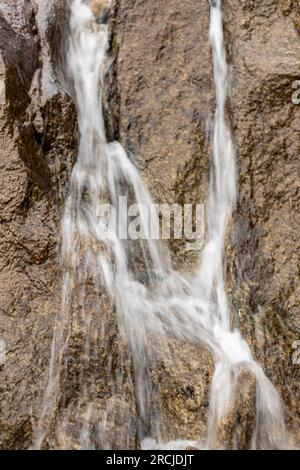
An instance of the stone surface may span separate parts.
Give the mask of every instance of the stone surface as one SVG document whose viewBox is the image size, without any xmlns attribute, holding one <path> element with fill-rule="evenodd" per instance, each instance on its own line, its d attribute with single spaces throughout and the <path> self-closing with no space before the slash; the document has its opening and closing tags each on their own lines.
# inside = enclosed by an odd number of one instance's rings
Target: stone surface
<svg viewBox="0 0 300 470">
<path fill-rule="evenodd" d="M 255 428 L 255 409 L 256 387 L 256 379 L 252 372 L 248 370 L 247 365 L 241 363 L 232 368 L 232 376 L 233 396 L 227 413 L 217 425 L 214 447 L 224 449 L 236 450 L 241 449 L 250 449 L 251 438 Z"/>
<path fill-rule="evenodd" d="M 240 2 L 227 0 L 225 4 L 227 37 L 230 42 L 230 55 L 232 59 L 233 75 L 231 104 L 233 128 L 237 152 L 239 187 L 239 198 L 236 219 L 236 274 L 246 281 L 250 287 L 252 300 L 257 305 L 273 304 L 284 310 L 299 323 L 298 311 L 300 296 L 299 271 L 299 240 L 298 233 L 300 225 L 299 196 L 299 154 L 300 146 L 298 137 L 300 128 L 299 108 L 292 103 L 293 82 L 299 78 L 300 60 L 300 46 L 299 35 L 293 23 L 299 12 L 296 6 L 298 2 L 293 2 L 293 8 L 288 9 L 289 2 L 260 2 L 259 6 L 254 6 L 254 2 L 244 2 L 244 6 L 240 7 Z"/>
<path fill-rule="evenodd" d="M 181 0 L 171 0 L 167 2 L 123 0 L 116 2 L 114 27 L 112 43 L 117 54 L 113 76 L 117 81 L 114 115 L 120 116 L 114 133 L 128 151 L 149 187 L 156 203 L 203 203 L 206 196 L 209 170 L 208 145 L 212 111 L 211 104 L 214 96 L 210 49 L 208 41 L 209 13 L 209 4 L 205 1 L 196 2 L 187 0 L 183 6 Z M 187 253 L 185 243 L 173 240 L 174 263 L 180 268 L 183 260 L 189 261 L 189 270 L 195 265 L 198 253 Z"/>
<path fill-rule="evenodd" d="M 228 117 L 232 126 L 237 158 L 239 199 L 227 243 L 228 261 L 228 287 L 235 286 L 232 297 L 234 321 L 241 324 L 244 333 L 253 347 L 253 351 L 262 362 L 268 375 L 277 386 L 286 405 L 288 421 L 294 433 L 299 425 L 298 392 L 299 368 L 292 363 L 292 345 L 299 336 L 299 226 L 299 109 L 292 102 L 293 82 L 299 78 L 300 63 L 299 38 L 300 10 L 298 1 L 252 1 L 224 0 L 224 26 L 228 57 L 232 71 L 232 89 L 228 107 Z M 119 138 L 136 163 L 156 202 L 204 202 L 206 196 L 209 161 L 209 132 L 214 106 L 210 50 L 207 40 L 208 28 L 208 2 L 182 2 L 174 0 L 166 3 L 156 2 L 119 0 L 116 7 L 112 50 L 116 55 L 112 77 L 116 82 L 114 115 L 119 118 L 114 135 Z M 196 258 L 185 252 L 184 245 L 173 242 L 171 246 L 174 264 L 184 270 L 194 269 Z M 239 321 L 239 309 L 240 301 L 246 317 L 244 322 Z M 261 339 L 258 346 L 257 337 L 258 331 Z"/>
<path fill-rule="evenodd" d="M 108 116 L 112 114 L 115 118 L 108 123 L 110 139 L 116 138 L 121 142 L 139 170 L 151 193 L 155 203 L 176 203 L 182 204 L 203 203 L 206 197 L 209 175 L 209 143 L 214 92 L 210 48 L 208 40 L 209 14 L 208 2 L 187 0 L 183 6 L 181 0 L 170 0 L 164 3 L 158 0 L 146 1 L 120 0 L 115 3 L 111 20 L 111 53 L 113 61 L 107 83 Z M 205 436 L 212 363 L 208 353 L 190 345 L 171 342 L 172 359 L 163 359 L 163 354 L 158 360 L 158 366 L 152 372 L 154 387 L 162 396 L 161 408 L 165 418 L 162 427 L 163 439 L 197 439 Z M 187 252 L 185 242 L 171 240 L 170 246 L 174 264 L 177 268 L 191 271 L 196 265 L 200 252 Z"/>
<path fill-rule="evenodd" d="M 257 356 L 269 377 L 277 387 L 286 405 L 288 422 L 295 432 L 299 427 L 299 366 L 292 363 L 293 342 L 299 339 L 300 333 L 299 232 L 300 225 L 299 194 L 300 109 L 293 102 L 293 82 L 299 78 L 300 65 L 299 2 L 282 1 L 244 2 L 226 0 L 224 4 L 225 14 L 225 30 L 230 60 L 232 64 L 232 93 L 230 103 L 230 115 L 236 147 L 239 198 L 234 220 L 234 227 L 228 247 L 228 266 L 232 285 L 240 287 L 241 291 L 233 293 L 234 307 L 240 306 L 246 317 L 242 327 Z M 239 315 L 235 307 L 234 313 Z"/>
</svg>

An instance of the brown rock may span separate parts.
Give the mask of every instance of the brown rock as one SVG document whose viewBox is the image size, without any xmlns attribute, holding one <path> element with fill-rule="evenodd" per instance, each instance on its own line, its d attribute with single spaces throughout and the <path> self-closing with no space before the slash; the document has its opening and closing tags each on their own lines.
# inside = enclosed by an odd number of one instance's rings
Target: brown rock
<svg viewBox="0 0 300 470">
<path fill-rule="evenodd" d="M 133 0 L 121 0 L 115 10 L 116 19 L 114 23 L 113 40 L 114 50 L 117 54 L 112 80 L 116 82 L 115 97 L 109 98 L 112 103 L 116 102 L 113 113 L 119 117 L 113 134 L 119 138 L 131 156 L 148 185 L 156 203 L 203 203 L 206 197 L 208 177 L 208 139 L 211 115 L 211 104 L 214 94 L 212 82 L 211 56 L 208 40 L 209 14 L 209 3 L 205 0 L 198 2 L 187 0 L 183 5 L 181 0 L 170 0 L 164 3 L 158 0 L 134 2 Z M 185 267 L 192 268 L 197 260 L 198 253 L 186 252 L 185 242 L 172 241 L 175 264 L 180 267 L 185 260 Z"/>
<path fill-rule="evenodd" d="M 44 102 L 42 98 L 41 82 L 39 81 L 41 61 L 41 43 L 36 22 L 36 12 L 33 2 L 15 1 L 14 5 L 4 0 L 0 8 L 0 72 L 2 91 L 0 109 L 0 172 L 1 178 L 0 201 L 0 287 L 0 339 L 6 344 L 5 361 L 0 367 L 1 397 L 0 430 L 0 449 L 27 449 L 32 443 L 32 411 L 44 387 L 44 378 L 48 364 L 54 319 L 60 307 L 61 276 L 57 248 L 61 210 L 58 201 L 64 198 L 70 166 L 76 150 L 75 119 L 74 107 L 66 95 L 58 93 Z"/>
</svg>

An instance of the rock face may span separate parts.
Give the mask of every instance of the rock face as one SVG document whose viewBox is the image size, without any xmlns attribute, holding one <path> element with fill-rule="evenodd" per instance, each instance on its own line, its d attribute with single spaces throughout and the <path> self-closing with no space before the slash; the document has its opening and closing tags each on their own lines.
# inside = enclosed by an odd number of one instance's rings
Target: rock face
<svg viewBox="0 0 300 470">
<path fill-rule="evenodd" d="M 76 118 L 74 105 L 68 96 L 55 87 L 47 69 L 51 65 L 50 53 L 45 49 L 46 39 L 42 19 L 38 20 L 38 12 L 33 2 L 20 0 L 13 3 L 6 0 L 0 3 L 0 73 L 1 91 L 0 114 L 0 172 L 1 178 L 0 201 L 0 336 L 1 344 L 5 344 L 5 354 L 1 353 L 0 370 L 1 396 L 0 429 L 0 448 L 19 449 L 28 448 L 32 441 L 32 416 L 36 399 L 44 385 L 44 375 L 48 364 L 54 319 L 60 307 L 60 268 L 58 257 L 59 226 L 63 201 L 76 148 Z M 48 62 L 42 60 L 48 53 Z"/>
<path fill-rule="evenodd" d="M 208 39 L 209 17 L 209 5 L 207 1 L 197 2 L 187 0 L 183 6 L 181 0 L 171 0 L 167 2 L 140 0 L 121 0 L 114 3 L 114 13 L 111 23 L 111 53 L 114 60 L 107 83 L 107 98 L 108 116 L 115 116 L 108 124 L 109 137 L 119 140 L 133 160 L 147 184 L 156 203 L 196 204 L 205 202 L 209 177 L 209 137 L 211 125 L 212 103 L 214 95 L 210 49 Z M 197 439 L 205 436 L 212 365 L 209 354 L 194 347 L 171 342 L 172 360 L 160 360 L 153 373 L 154 386 L 162 395 L 162 407 L 166 418 L 163 430 L 165 440 L 180 439 Z M 171 246 L 174 265 L 189 271 L 193 269 L 200 253 L 187 250 L 184 242 L 172 240 Z"/>
<path fill-rule="evenodd" d="M 233 0 L 226 0 L 224 4 L 225 16 L 225 28 L 232 67 L 232 91 L 230 111 L 236 147 L 238 170 L 239 200 L 235 217 L 235 227 L 232 239 L 233 251 L 229 264 L 232 272 L 233 283 L 243 291 L 244 303 L 248 319 L 252 317 L 255 351 L 269 376 L 277 386 L 289 410 L 289 421 L 299 428 L 299 395 L 297 383 L 299 379 L 299 365 L 292 362 L 293 350 L 300 335 L 299 304 L 300 300 L 299 267 L 299 239 L 298 234 L 300 225 L 299 208 L 299 152 L 300 148 L 299 133 L 300 128 L 299 109 L 293 102 L 293 82 L 299 78 L 300 62 L 299 20 L 300 16 L 300 3 L 288 1 L 241 2 Z"/>
<path fill-rule="evenodd" d="M 300 12 L 296 2 L 260 2 L 260 6 L 253 6 L 253 2 L 245 2 L 243 7 L 236 1 L 227 1 L 225 5 L 226 17 L 226 28 L 230 45 L 233 68 L 233 81 L 231 106 L 238 161 L 240 198 L 236 218 L 237 255 L 235 260 L 237 275 L 247 280 L 251 290 L 251 297 L 256 305 L 274 304 L 285 311 L 300 324 L 297 316 L 300 296 L 299 273 L 299 239 L 297 235 L 300 223 L 299 212 L 299 190 L 298 186 L 299 168 L 298 156 L 300 146 L 297 136 L 299 129 L 299 108 L 292 103 L 293 82 L 299 78 L 300 59 L 299 58 L 300 46 L 297 22 Z"/>
<path fill-rule="evenodd" d="M 54 2 L 26 0 L 2 0 L 0 8 L 0 382 L 0 449 L 21 449 L 30 447 L 37 415 L 37 406 L 44 388 L 54 322 L 61 303 L 61 270 L 59 260 L 59 227 L 77 145 L 76 112 L 64 71 L 64 38 L 67 28 L 67 1 Z M 293 81 L 299 79 L 300 59 L 300 4 L 295 0 L 274 0 L 252 1 L 224 0 L 225 28 L 229 60 L 232 65 L 232 94 L 227 112 L 233 128 L 238 166 L 239 200 L 228 242 L 228 287 L 232 295 L 234 320 L 242 329 L 269 376 L 277 386 L 287 407 L 288 422 L 293 432 L 299 424 L 298 393 L 299 365 L 292 363 L 293 344 L 299 337 L 299 220 L 299 109 L 292 103 Z M 148 185 L 155 201 L 181 204 L 205 202 L 209 176 L 211 123 L 214 110 L 214 95 L 210 49 L 208 41 L 209 5 L 207 1 L 114 0 L 110 21 L 112 61 L 105 85 L 105 112 L 108 136 L 119 139 L 131 156 Z M 161 393 L 163 409 L 169 423 L 164 430 L 166 438 L 194 439 L 205 434 L 212 364 L 206 352 L 190 346 L 172 342 L 172 361 L 157 359 L 151 372 L 156 389 Z M 242 379 L 238 406 L 220 431 L 221 440 L 234 448 L 233 424 L 239 412 L 241 426 L 238 438 L 240 447 L 247 448 L 249 429 L 246 424 L 253 419 L 250 403 L 254 394 L 250 379 L 245 386 Z M 194 269 L 199 253 L 186 251 L 185 244 L 173 240 L 170 246 L 175 267 L 189 271 Z M 120 397 L 109 397 L 109 392 L 101 398 L 123 408 L 123 416 L 131 415 Z M 244 387 L 250 399 L 243 402 Z M 99 373 L 99 362 L 95 359 L 95 372 Z M 74 446 L 66 440 L 60 446 Z M 94 0 L 95 10 L 102 3 Z M 137 445 L 132 435 L 130 446 Z M 76 378 L 76 359 L 73 365 Z M 112 436 L 116 429 L 108 429 Z"/>
<path fill-rule="evenodd" d="M 299 109 L 292 103 L 293 82 L 299 78 L 300 62 L 299 21 L 300 15 L 299 2 L 283 1 L 241 2 L 233 0 L 225 0 L 223 5 L 228 58 L 232 68 L 232 92 L 227 111 L 233 130 L 237 158 L 239 199 L 228 243 L 228 286 L 232 293 L 234 322 L 241 327 L 270 378 L 276 384 L 287 407 L 287 417 L 293 432 L 299 425 L 298 390 L 299 366 L 291 361 L 299 336 L 299 196 Z M 209 163 L 209 128 L 214 107 L 211 62 L 208 40 L 208 1 L 181 3 L 177 0 L 166 2 L 120 0 L 117 4 L 112 44 L 117 49 L 113 80 L 117 80 L 117 105 L 114 114 L 120 117 L 115 134 L 129 151 L 150 188 L 156 202 L 205 202 Z M 184 269 L 192 269 L 195 261 L 181 246 L 173 243 L 174 263 Z"/>
</svg>

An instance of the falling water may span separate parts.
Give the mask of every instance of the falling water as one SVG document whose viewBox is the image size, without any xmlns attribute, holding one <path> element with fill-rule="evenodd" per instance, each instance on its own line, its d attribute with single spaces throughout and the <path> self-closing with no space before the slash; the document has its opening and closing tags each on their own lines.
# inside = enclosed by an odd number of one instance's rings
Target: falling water
<svg viewBox="0 0 300 470">
<path fill-rule="evenodd" d="M 192 443 L 183 441 L 164 443 L 162 432 L 162 410 L 158 402 L 155 406 L 151 399 L 152 387 L 150 369 L 154 349 L 164 357 L 168 352 L 168 338 L 174 338 L 201 346 L 211 353 L 215 366 L 211 389 L 207 443 L 193 443 L 208 449 L 223 446 L 218 440 L 218 427 L 232 407 L 238 391 L 240 374 L 246 371 L 253 377 L 256 384 L 256 421 L 251 443 L 252 448 L 282 448 L 287 443 L 282 407 L 278 393 L 253 358 L 250 350 L 239 331 L 231 329 L 229 308 L 225 288 L 223 261 L 225 235 L 236 198 L 234 154 L 230 130 L 226 122 L 225 106 L 228 95 L 228 69 L 224 45 L 221 0 L 211 2 L 210 40 L 212 45 L 216 94 L 216 108 L 213 144 L 213 166 L 208 202 L 209 216 L 207 241 L 203 251 L 198 274 L 192 277 L 175 272 L 171 267 L 167 247 L 156 240 L 124 240 L 117 237 L 115 231 L 108 233 L 107 223 L 111 216 L 99 217 L 99 207 L 112 206 L 119 217 L 119 232 L 128 233 L 128 225 L 120 206 L 120 196 L 129 196 L 133 202 L 143 205 L 150 214 L 153 209 L 150 195 L 137 170 L 118 142 L 107 143 L 102 108 L 102 85 L 107 66 L 108 32 L 106 23 L 96 24 L 93 13 L 84 0 L 73 0 L 71 5 L 69 63 L 78 113 L 80 140 L 77 162 L 72 173 L 71 188 L 62 223 L 62 262 L 64 269 L 63 299 L 61 311 L 56 323 L 47 382 L 33 448 L 42 448 L 54 442 L 61 446 L 74 445 L 71 437 L 77 429 L 76 448 L 110 448 L 115 445 L 111 440 L 108 427 L 113 422 L 117 434 L 118 402 L 109 399 L 106 408 L 99 411 L 95 402 L 97 376 L 91 371 L 101 348 L 112 354 L 106 341 L 112 316 L 116 318 L 118 333 L 134 371 L 134 378 L 130 378 L 130 372 L 124 373 L 124 353 L 119 352 L 119 373 L 113 373 L 112 360 L 107 360 L 107 370 L 99 372 L 107 378 L 116 397 L 125 389 L 134 388 L 135 409 L 130 411 L 137 416 L 129 422 L 126 430 L 128 436 L 118 436 L 119 446 L 131 446 L 128 435 L 137 432 L 137 445 L 147 448 L 181 448 Z M 72 368 L 72 350 L 81 341 L 84 345 L 81 352 L 82 364 L 76 364 L 81 370 L 75 403 L 68 399 L 68 370 Z M 141 210 L 140 223 L 144 233 L 148 233 L 149 222 Z M 151 218 L 153 234 L 157 229 L 155 218 Z M 148 281 L 143 283 L 140 276 L 146 272 Z M 94 318 L 100 318 L 99 332 Z M 135 264 L 136 252 L 142 262 Z M 96 426 L 93 420 L 96 415 L 98 422 Z"/>
</svg>

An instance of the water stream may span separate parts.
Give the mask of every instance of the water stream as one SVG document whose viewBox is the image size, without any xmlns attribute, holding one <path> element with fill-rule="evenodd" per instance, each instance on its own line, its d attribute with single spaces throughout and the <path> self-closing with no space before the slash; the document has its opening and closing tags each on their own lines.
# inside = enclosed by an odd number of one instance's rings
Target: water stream
<svg viewBox="0 0 300 470">
<path fill-rule="evenodd" d="M 102 84 L 107 69 L 108 29 L 106 24 L 98 24 L 89 6 L 82 0 L 72 0 L 70 14 L 70 41 L 68 55 L 68 68 L 72 81 L 77 106 L 80 138 L 77 162 L 73 170 L 70 191 L 62 223 L 62 263 L 64 271 L 62 308 L 55 327 L 47 381 L 33 448 L 39 449 L 52 444 L 66 446 L 71 445 L 73 429 L 77 429 L 76 448 L 110 448 L 114 446 L 110 437 L 109 426 L 115 426 L 115 433 L 125 433 L 117 427 L 122 417 L 118 410 L 119 398 L 125 388 L 134 390 L 134 417 L 128 424 L 125 435 L 117 437 L 123 448 L 130 445 L 131 428 L 136 438 L 136 445 L 145 448 L 183 448 L 190 444 L 207 449 L 223 446 L 218 440 L 218 427 L 232 407 L 238 391 L 240 374 L 246 371 L 256 380 L 256 404 L 255 425 L 250 444 L 251 448 L 283 448 L 287 441 L 283 411 L 279 395 L 253 357 L 249 348 L 239 331 L 230 329 L 230 310 L 225 289 L 223 257 L 226 232 L 236 199 L 235 157 L 230 130 L 226 121 L 225 107 L 228 96 L 229 78 L 223 34 L 221 0 L 214 0 L 211 4 L 210 41 L 212 46 L 216 95 L 211 181 L 208 198 L 208 236 L 200 259 L 198 272 L 194 275 L 184 275 L 172 269 L 167 246 L 158 240 L 151 239 L 139 240 L 121 238 L 119 233 L 128 234 L 128 222 L 122 211 L 121 198 L 125 196 L 151 213 L 153 206 L 150 194 L 134 165 L 118 142 L 107 143 L 102 108 Z M 154 354 L 168 355 L 168 338 L 173 338 L 201 346 L 211 353 L 215 368 L 211 388 L 208 422 L 208 434 L 205 441 L 191 443 L 186 441 L 164 442 L 161 403 L 152 401 L 151 362 Z M 118 362 L 118 373 L 113 372 L 113 359 L 108 359 L 105 375 L 111 381 L 114 393 L 104 409 L 98 410 L 94 361 L 99 353 L 99 346 L 105 349 L 111 347 L 107 343 L 110 315 L 114 315 L 119 336 L 124 344 L 126 361 L 120 351 Z M 84 343 L 81 352 L 80 376 L 76 383 L 76 399 L 74 403 L 67 400 L 70 384 L 67 377 L 72 364 L 70 353 L 80 342 Z M 145 233 L 158 231 L 156 218 L 149 220 L 140 208 L 140 227 Z M 132 378 L 124 365 L 129 358 L 133 371 Z M 98 332 L 94 319 L 97 315 L 103 318 Z M 113 218 L 114 214 L 118 215 L 118 235 Z M 141 281 L 141 272 L 146 273 L 147 282 Z"/>
</svg>

